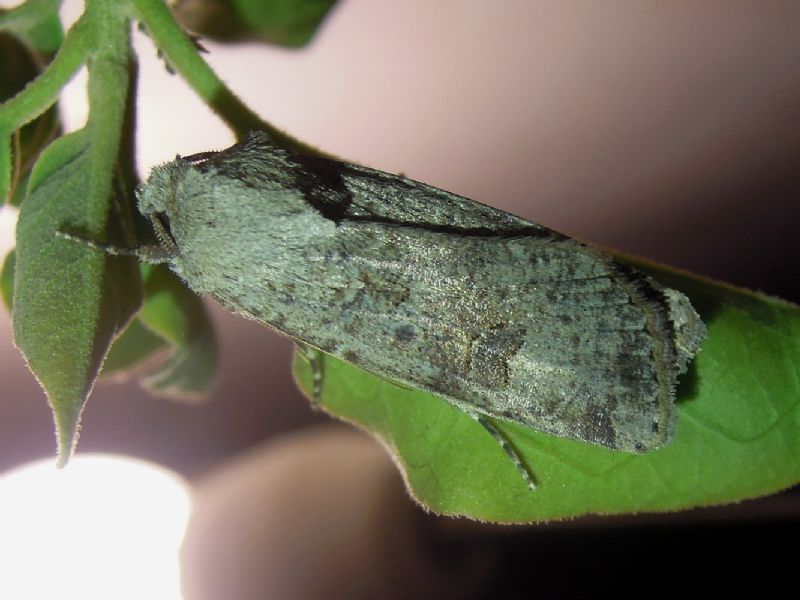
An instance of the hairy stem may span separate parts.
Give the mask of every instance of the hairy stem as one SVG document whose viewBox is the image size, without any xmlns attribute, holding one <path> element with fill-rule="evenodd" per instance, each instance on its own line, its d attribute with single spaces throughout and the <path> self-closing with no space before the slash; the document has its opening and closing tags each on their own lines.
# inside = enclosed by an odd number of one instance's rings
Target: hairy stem
<svg viewBox="0 0 800 600">
<path fill-rule="evenodd" d="M 234 132 L 237 137 L 241 139 L 250 131 L 258 130 L 268 132 L 275 142 L 300 152 L 319 154 L 316 150 L 290 136 L 263 120 L 240 100 L 223 82 L 200 55 L 196 46 L 176 22 L 168 9 L 162 0 L 133 0 L 134 15 L 145 26 L 150 36 L 169 64 Z"/>
</svg>

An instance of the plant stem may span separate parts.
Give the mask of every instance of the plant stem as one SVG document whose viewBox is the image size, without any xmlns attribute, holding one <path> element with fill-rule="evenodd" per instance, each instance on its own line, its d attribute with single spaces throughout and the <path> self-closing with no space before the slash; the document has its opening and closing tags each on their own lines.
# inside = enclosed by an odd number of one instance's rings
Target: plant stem
<svg viewBox="0 0 800 600">
<path fill-rule="evenodd" d="M 87 195 L 87 212 L 91 211 L 97 226 L 105 227 L 111 203 L 112 179 L 116 170 L 128 95 L 131 56 L 129 18 L 117 0 L 87 0 L 85 17 L 91 23 L 92 45 L 88 83 L 89 114 L 87 126 L 91 140 L 90 151 L 91 187 Z"/>
<path fill-rule="evenodd" d="M 175 21 L 163 0 L 133 0 L 135 17 L 144 25 L 156 46 L 163 54 L 171 67 L 175 69 L 220 118 L 233 130 L 237 138 L 243 138 L 249 131 L 258 130 L 267 132 L 276 143 L 306 154 L 319 154 L 318 151 L 283 132 L 263 120 L 240 100 L 222 81 L 199 54 L 196 46 Z"/>
<path fill-rule="evenodd" d="M 56 102 L 62 89 L 86 61 L 91 49 L 85 18 L 81 17 L 70 30 L 66 36 L 63 44 L 51 62 L 42 73 L 20 92 L 0 106 L 0 199 L 5 197 L 9 190 L 11 169 L 11 137 L 13 132 L 42 114 Z"/>
<path fill-rule="evenodd" d="M 39 116 L 55 103 L 62 89 L 86 61 L 91 49 L 87 39 L 87 27 L 83 15 L 68 32 L 62 45 L 52 61 L 41 74 L 20 92 L 0 106 L 0 133 L 6 136 Z"/>
</svg>

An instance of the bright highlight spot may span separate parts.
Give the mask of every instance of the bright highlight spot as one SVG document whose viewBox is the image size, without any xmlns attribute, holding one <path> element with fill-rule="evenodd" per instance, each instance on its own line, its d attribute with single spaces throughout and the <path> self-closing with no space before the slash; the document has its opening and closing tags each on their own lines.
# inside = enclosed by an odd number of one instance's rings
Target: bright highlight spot
<svg viewBox="0 0 800 600">
<path fill-rule="evenodd" d="M 18 212 L 17 209 L 8 205 L 3 205 L 0 209 L 0 265 L 8 252 L 15 246 L 15 230 Z"/>
<path fill-rule="evenodd" d="M 55 469 L 54 460 L 37 462 L 5 473 L 0 479 L 0 598 L 19 600 L 81 599 L 126 600 L 138 599 L 177 600 L 181 599 L 178 554 L 190 511 L 189 493 L 184 483 L 173 474 L 158 466 L 130 458 L 105 455 L 84 455 L 74 458 L 64 470 Z"/>
</svg>

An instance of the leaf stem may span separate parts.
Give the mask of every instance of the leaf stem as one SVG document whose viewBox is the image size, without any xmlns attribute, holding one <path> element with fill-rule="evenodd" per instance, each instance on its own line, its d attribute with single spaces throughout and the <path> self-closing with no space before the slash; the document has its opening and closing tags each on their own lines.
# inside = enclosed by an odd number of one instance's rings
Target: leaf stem
<svg viewBox="0 0 800 600">
<path fill-rule="evenodd" d="M 89 104 L 88 128 L 90 137 L 90 149 L 91 187 L 87 194 L 87 210 L 98 213 L 92 219 L 99 232 L 105 227 L 112 189 L 112 180 L 117 164 L 130 82 L 130 26 L 128 17 L 115 1 L 101 0 L 87 2 L 86 15 L 91 25 L 92 55 L 88 65 L 89 75 L 87 88 Z"/>
<path fill-rule="evenodd" d="M 86 61 L 91 49 L 87 39 L 87 27 L 83 15 L 68 32 L 62 45 L 52 61 L 41 74 L 20 92 L 0 106 L 0 132 L 5 136 L 39 116 L 55 103 L 62 89 Z"/>
<path fill-rule="evenodd" d="M 15 96 L 0 105 L 0 199 L 6 196 L 10 187 L 11 165 L 11 137 L 13 132 L 42 114 L 56 102 L 62 89 L 77 72 L 86 61 L 91 49 L 87 33 L 87 24 L 82 16 L 70 30 L 66 36 L 63 44 L 52 61 L 41 74 Z"/>
<path fill-rule="evenodd" d="M 134 15 L 146 28 L 155 45 L 163 54 L 171 67 L 181 75 L 192 88 L 231 129 L 240 140 L 250 131 L 259 130 L 267 132 L 275 142 L 302 153 L 311 154 L 320 154 L 317 150 L 288 135 L 262 119 L 248 107 L 228 88 L 200 55 L 196 46 L 176 22 L 163 0 L 132 0 Z"/>
</svg>

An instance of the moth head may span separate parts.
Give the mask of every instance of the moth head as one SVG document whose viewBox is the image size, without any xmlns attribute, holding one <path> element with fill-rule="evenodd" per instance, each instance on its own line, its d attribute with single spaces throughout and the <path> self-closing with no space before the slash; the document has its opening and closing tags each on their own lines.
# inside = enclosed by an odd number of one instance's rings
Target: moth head
<svg viewBox="0 0 800 600">
<path fill-rule="evenodd" d="M 177 247 L 171 231 L 170 224 L 175 217 L 177 206 L 177 198 L 181 182 L 189 165 L 183 160 L 178 157 L 175 161 L 155 167 L 151 172 L 146 182 L 139 186 L 136 192 L 138 209 L 141 214 L 150 221 L 159 243 L 163 248 L 172 252 L 177 252 Z"/>
</svg>

